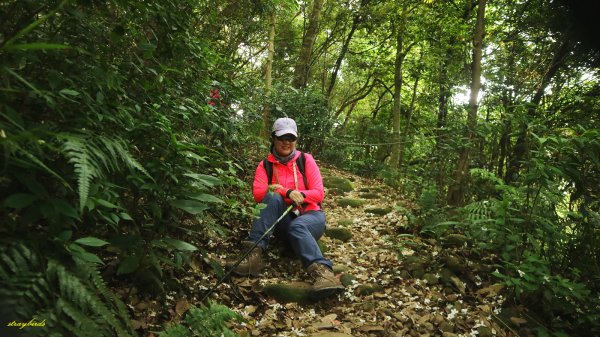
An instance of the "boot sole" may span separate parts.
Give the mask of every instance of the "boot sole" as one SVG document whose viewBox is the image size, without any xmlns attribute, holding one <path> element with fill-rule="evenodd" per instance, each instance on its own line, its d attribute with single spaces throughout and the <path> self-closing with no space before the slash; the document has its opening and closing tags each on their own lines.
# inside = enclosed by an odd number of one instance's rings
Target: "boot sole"
<svg viewBox="0 0 600 337">
<path fill-rule="evenodd" d="M 244 272 L 236 270 L 235 269 L 231 271 L 231 273 L 237 276 L 250 276 L 257 277 L 262 275 L 262 272 L 265 267 L 263 266 L 257 270 L 251 270 L 247 272 Z M 225 268 L 229 269 L 230 267 L 228 266 Z"/>
</svg>

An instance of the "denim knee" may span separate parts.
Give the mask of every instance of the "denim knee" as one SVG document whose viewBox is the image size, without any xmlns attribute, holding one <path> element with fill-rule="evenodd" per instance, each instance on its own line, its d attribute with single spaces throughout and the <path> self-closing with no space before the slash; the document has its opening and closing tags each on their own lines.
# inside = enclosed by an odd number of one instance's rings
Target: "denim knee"
<svg viewBox="0 0 600 337">
<path fill-rule="evenodd" d="M 268 205 L 272 203 L 279 204 L 281 205 L 285 202 L 283 197 L 278 193 L 274 192 L 268 192 L 263 199 L 262 202 L 263 203 Z"/>
</svg>

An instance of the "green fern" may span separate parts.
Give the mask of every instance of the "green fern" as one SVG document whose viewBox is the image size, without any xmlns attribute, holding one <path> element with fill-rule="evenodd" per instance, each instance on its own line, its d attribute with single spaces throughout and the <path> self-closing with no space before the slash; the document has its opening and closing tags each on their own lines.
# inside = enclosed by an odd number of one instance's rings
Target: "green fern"
<svg viewBox="0 0 600 337">
<path fill-rule="evenodd" d="M 185 337 L 189 336 L 206 337 L 218 336 L 231 337 L 239 336 L 235 332 L 231 331 L 226 325 L 229 321 L 234 320 L 240 321 L 241 317 L 224 305 L 209 303 L 209 305 L 200 308 L 193 306 L 187 313 L 184 322 L 169 327 L 159 336 L 163 337 Z"/>
<path fill-rule="evenodd" d="M 128 150 L 125 141 L 119 138 L 114 139 L 96 135 L 94 137 L 84 134 L 61 133 L 57 137 L 63 141 L 62 150 L 68 159 L 68 162 L 73 164 L 77 176 L 79 199 L 79 208 L 82 212 L 89 196 L 90 186 L 93 179 L 103 177 L 108 173 L 119 171 L 121 168 L 119 164 L 124 163 L 128 168 L 138 170 L 145 174 L 147 177 L 151 178 L 149 174 L 144 168 L 132 155 Z"/>
<path fill-rule="evenodd" d="M 4 303 L 16 309 L 14 314 L 23 319 L 35 317 L 46 319 L 47 325 L 42 328 L 27 331 L 34 336 L 63 335 L 101 337 L 115 336 L 128 337 L 135 334 L 130 324 L 130 320 L 123 304 L 108 288 L 93 265 L 81 260 L 70 267 L 56 260 L 43 258 L 23 243 L 13 243 L 0 251 L 0 296 Z"/>
<path fill-rule="evenodd" d="M 424 190 L 423 191 L 419 199 L 419 205 L 421 209 L 422 212 L 434 211 L 437 206 L 437 202 L 438 194 L 437 190 L 435 186 L 430 186 Z"/>
<path fill-rule="evenodd" d="M 474 224 L 489 221 L 493 219 L 493 204 L 496 200 L 485 200 L 481 201 L 474 202 L 464 207 L 463 210 L 466 220 Z"/>
</svg>

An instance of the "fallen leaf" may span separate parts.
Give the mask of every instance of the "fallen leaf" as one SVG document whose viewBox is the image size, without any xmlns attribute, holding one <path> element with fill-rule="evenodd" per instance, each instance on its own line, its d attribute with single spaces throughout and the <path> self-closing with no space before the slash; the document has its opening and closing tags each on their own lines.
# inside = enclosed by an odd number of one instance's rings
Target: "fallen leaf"
<svg viewBox="0 0 600 337">
<path fill-rule="evenodd" d="M 497 283 L 481 289 L 480 289 L 476 291 L 476 294 L 488 298 L 497 296 L 500 291 L 504 288 L 504 284 Z"/>
<path fill-rule="evenodd" d="M 519 317 L 513 317 L 515 316 L 511 317 L 510 316 L 510 321 L 514 324 L 518 326 L 520 326 L 528 322 L 524 319 Z"/>
<path fill-rule="evenodd" d="M 180 299 L 177 303 L 175 307 L 175 312 L 180 316 L 182 316 L 190 309 L 191 305 L 187 300 L 187 299 L 183 298 L 185 299 Z"/>
<path fill-rule="evenodd" d="M 462 282 L 459 278 L 455 276 L 451 276 L 450 278 L 452 282 L 458 289 L 464 295 L 466 286 L 464 282 Z"/>
<path fill-rule="evenodd" d="M 245 307 L 245 309 L 246 313 L 251 314 L 255 312 L 257 308 L 258 307 L 251 305 L 249 305 Z"/>
</svg>

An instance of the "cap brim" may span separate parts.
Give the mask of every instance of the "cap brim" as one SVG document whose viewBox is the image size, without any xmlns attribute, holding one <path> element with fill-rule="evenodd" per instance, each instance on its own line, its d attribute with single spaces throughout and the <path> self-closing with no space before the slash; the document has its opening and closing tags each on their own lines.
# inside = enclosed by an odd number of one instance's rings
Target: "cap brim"
<svg viewBox="0 0 600 337">
<path fill-rule="evenodd" d="M 297 132 L 295 130 L 289 129 L 285 129 L 281 130 L 275 131 L 275 136 L 279 137 L 280 136 L 287 134 L 292 134 L 297 137 Z"/>
</svg>

